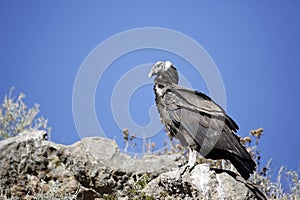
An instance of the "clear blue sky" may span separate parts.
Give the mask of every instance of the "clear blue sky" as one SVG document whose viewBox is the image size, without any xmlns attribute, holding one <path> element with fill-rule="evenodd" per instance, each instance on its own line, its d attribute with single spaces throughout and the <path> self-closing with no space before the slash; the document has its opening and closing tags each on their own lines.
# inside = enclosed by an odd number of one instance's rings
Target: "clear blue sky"
<svg viewBox="0 0 300 200">
<path fill-rule="evenodd" d="M 222 77 L 226 91 L 227 101 L 227 112 L 240 126 L 239 135 L 246 136 L 250 130 L 261 127 L 265 128 L 265 134 L 261 140 L 260 148 L 262 152 L 263 162 L 272 157 L 276 166 L 284 165 L 297 170 L 300 162 L 300 140 L 299 127 L 300 99 L 299 80 L 300 68 L 300 3 L 296 1 L 260 1 L 247 3 L 228 1 L 215 4 L 206 1 L 183 3 L 176 3 L 172 1 L 153 1 L 149 2 L 133 1 L 129 3 L 110 1 L 90 1 L 85 3 L 76 1 L 0 1 L 0 95 L 2 99 L 12 86 L 16 87 L 15 94 L 22 92 L 27 95 L 26 103 L 32 105 L 36 102 L 41 105 L 41 114 L 49 120 L 49 125 L 53 128 L 51 140 L 59 143 L 70 144 L 80 139 L 75 128 L 72 111 L 72 96 L 73 86 L 77 72 L 83 61 L 98 44 L 113 35 L 133 28 L 152 27 L 162 27 L 178 31 L 187 35 L 203 46 L 217 65 Z M 122 56 L 106 71 L 99 83 L 96 93 L 96 109 L 98 118 L 107 137 L 116 139 L 120 146 L 123 146 L 121 128 L 116 125 L 110 109 L 110 99 L 113 87 L 121 76 L 133 67 L 147 63 L 170 59 L 191 83 L 194 89 L 207 92 L 207 89 L 201 77 L 194 76 L 194 72 L 186 69 L 188 64 L 172 54 L 153 50 L 145 50 L 130 53 Z M 134 93 L 130 102 L 131 116 L 141 125 L 149 123 L 148 109 L 154 102 L 152 86 L 147 85 L 140 88 Z M 154 137 L 153 141 L 161 142 L 165 135 L 161 134 Z"/>
</svg>

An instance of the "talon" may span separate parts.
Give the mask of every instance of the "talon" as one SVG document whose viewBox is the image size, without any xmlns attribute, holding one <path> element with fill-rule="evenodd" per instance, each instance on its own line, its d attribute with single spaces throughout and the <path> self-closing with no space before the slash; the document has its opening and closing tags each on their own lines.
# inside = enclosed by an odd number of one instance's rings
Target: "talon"
<svg viewBox="0 0 300 200">
<path fill-rule="evenodd" d="M 180 174 L 181 177 L 186 171 L 188 167 L 189 168 L 188 164 L 187 163 L 184 167 L 184 168 Z"/>
<path fill-rule="evenodd" d="M 195 167 L 195 165 L 194 165 L 190 167 L 189 168 L 189 169 L 190 174 Z"/>
</svg>

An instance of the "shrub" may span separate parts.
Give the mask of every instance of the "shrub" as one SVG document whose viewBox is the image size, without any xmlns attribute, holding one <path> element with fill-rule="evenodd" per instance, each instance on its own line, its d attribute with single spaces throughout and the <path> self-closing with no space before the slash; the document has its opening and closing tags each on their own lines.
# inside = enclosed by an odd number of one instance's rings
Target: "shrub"
<svg viewBox="0 0 300 200">
<path fill-rule="evenodd" d="M 23 101 L 26 95 L 21 92 L 17 98 L 11 96 L 14 89 L 15 88 L 11 88 L 9 94 L 4 97 L 4 101 L 0 106 L 0 141 L 7 138 L 16 136 L 20 133 L 25 130 L 35 129 L 39 129 L 46 130 L 50 135 L 51 128 L 47 126 L 48 120 L 43 117 L 38 117 L 39 109 L 39 105 L 35 104 L 32 108 L 28 108 L 26 104 Z"/>
</svg>

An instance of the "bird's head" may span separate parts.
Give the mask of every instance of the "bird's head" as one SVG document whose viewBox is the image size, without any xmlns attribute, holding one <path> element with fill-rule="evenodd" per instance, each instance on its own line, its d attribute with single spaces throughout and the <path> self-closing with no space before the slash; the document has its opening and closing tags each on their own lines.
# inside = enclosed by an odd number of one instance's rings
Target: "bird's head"
<svg viewBox="0 0 300 200">
<path fill-rule="evenodd" d="M 158 61 L 153 65 L 151 70 L 147 77 L 151 78 L 152 76 L 156 76 L 155 81 L 157 83 L 173 83 L 178 84 L 178 74 L 176 69 L 170 61 L 164 61 L 166 62 L 160 61 Z"/>
<path fill-rule="evenodd" d="M 153 65 L 151 70 L 149 74 L 148 75 L 149 79 L 150 78 L 155 75 L 159 76 L 161 74 L 169 69 L 172 65 L 173 64 L 169 61 L 163 62 L 164 61 L 159 61 L 157 62 Z"/>
</svg>

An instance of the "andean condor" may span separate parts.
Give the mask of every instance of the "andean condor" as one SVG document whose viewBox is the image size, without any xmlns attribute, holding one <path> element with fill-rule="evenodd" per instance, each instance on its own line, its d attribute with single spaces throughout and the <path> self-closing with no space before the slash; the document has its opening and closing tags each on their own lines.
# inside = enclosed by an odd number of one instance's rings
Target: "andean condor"
<svg viewBox="0 0 300 200">
<path fill-rule="evenodd" d="M 156 76 L 154 80 L 154 88 L 156 104 L 159 112 L 161 120 L 167 130 L 171 135 L 179 140 L 181 144 L 190 150 L 188 166 L 193 167 L 196 160 L 196 151 L 206 158 L 215 159 L 225 159 L 230 161 L 245 180 L 251 175 L 257 166 L 245 148 L 240 142 L 239 138 L 235 133 L 239 127 L 226 113 L 222 108 L 209 97 L 202 93 L 178 85 L 179 77 L 176 69 L 170 61 L 163 62 L 159 61 L 153 65 L 148 77 Z"/>
</svg>

